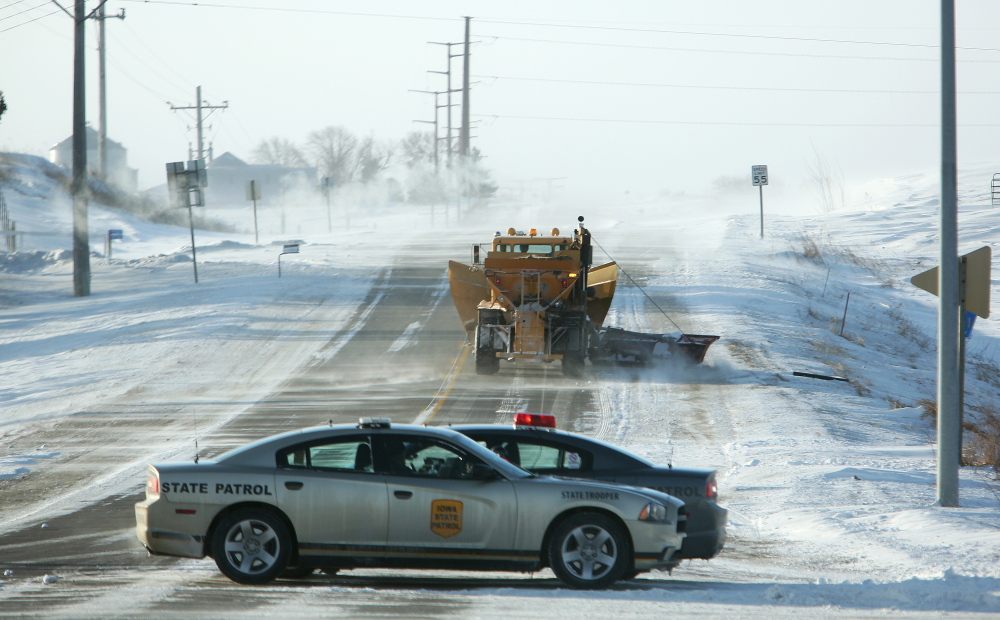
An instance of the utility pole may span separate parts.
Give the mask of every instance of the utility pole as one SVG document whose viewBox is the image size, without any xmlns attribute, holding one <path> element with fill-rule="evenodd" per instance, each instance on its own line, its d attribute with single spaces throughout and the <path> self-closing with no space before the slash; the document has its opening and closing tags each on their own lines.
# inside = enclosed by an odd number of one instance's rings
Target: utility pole
<svg viewBox="0 0 1000 620">
<path fill-rule="evenodd" d="M 938 288 L 939 292 L 937 397 L 938 419 L 938 435 L 937 501 L 941 507 L 959 507 L 958 469 L 960 462 L 961 387 L 959 371 L 959 340 L 961 332 L 960 295 L 957 219 L 957 168 L 955 46 L 955 17 L 954 0 L 941 0 L 941 150 L 940 264 Z"/>
<path fill-rule="evenodd" d="M 73 101 L 73 164 L 71 188 L 73 199 L 73 222 L 74 296 L 79 297 L 89 296 L 91 275 L 89 259 L 89 240 L 87 178 L 87 159 L 85 98 L 85 22 L 87 18 L 84 0 L 76 0 L 74 20 L 74 78 Z"/>
<path fill-rule="evenodd" d="M 99 4 L 97 18 L 99 26 L 99 39 L 98 43 L 99 59 L 99 122 L 98 145 L 98 176 L 103 180 L 107 181 L 107 156 L 106 151 L 107 129 L 106 82 L 106 44 L 105 23 L 106 19 L 125 19 L 125 9 L 121 9 L 119 14 L 108 17 L 105 13 L 105 2 L 103 1 Z"/>
<path fill-rule="evenodd" d="M 413 122 L 431 124 L 434 126 L 434 137 L 433 141 L 434 157 L 435 172 L 439 172 L 439 141 L 442 139 L 438 137 L 439 132 L 438 111 L 443 106 L 438 104 L 439 96 L 444 93 L 440 91 L 414 90 L 412 88 L 410 92 L 417 92 L 435 95 L 434 103 L 435 102 L 434 121 L 416 120 Z"/>
<path fill-rule="evenodd" d="M 96 10 L 88 15 L 86 11 L 85 0 L 75 0 L 73 14 L 55 0 L 51 0 L 74 21 L 73 115 L 72 160 L 72 179 L 70 187 L 73 201 L 73 257 L 74 263 L 73 284 L 75 297 L 89 296 L 91 275 L 89 259 L 89 243 L 87 167 L 85 64 L 85 23 L 87 19 L 94 18 Z M 102 8 L 105 0 L 97 8 Z"/>
<path fill-rule="evenodd" d="M 469 102 L 470 86 L 469 82 L 470 74 L 470 23 L 471 17 L 465 16 L 464 59 L 462 97 L 462 121 L 459 140 L 459 155 L 464 158 L 470 154 L 470 117 Z"/>
<path fill-rule="evenodd" d="M 452 139 L 452 117 L 451 110 L 452 106 L 451 93 L 460 91 L 457 89 L 452 89 L 451 80 L 451 59 L 461 55 L 451 53 L 451 46 L 458 43 L 428 42 L 431 44 L 443 45 L 447 47 L 447 71 L 428 71 L 431 73 L 443 74 L 447 76 L 447 85 L 445 93 L 447 93 L 447 162 L 450 169 L 452 162 L 452 157 L 454 150 Z"/>
<path fill-rule="evenodd" d="M 171 110 L 196 110 L 197 142 L 197 155 L 194 159 L 203 161 L 205 152 L 203 140 L 203 110 L 207 110 L 224 109 L 228 108 L 228 101 L 224 101 L 222 105 L 218 105 L 214 106 L 202 101 L 201 94 L 201 86 L 196 86 L 196 104 L 193 106 L 178 106 L 170 105 Z"/>
</svg>

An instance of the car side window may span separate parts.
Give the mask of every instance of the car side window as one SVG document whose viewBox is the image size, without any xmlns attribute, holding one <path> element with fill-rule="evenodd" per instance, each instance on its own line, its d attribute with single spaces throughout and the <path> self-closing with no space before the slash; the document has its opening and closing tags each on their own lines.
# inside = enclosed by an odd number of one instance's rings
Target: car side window
<svg viewBox="0 0 1000 620">
<path fill-rule="evenodd" d="M 350 437 L 318 444 L 299 446 L 284 450 L 278 454 L 278 467 L 285 468 L 314 469 L 333 471 L 373 472 L 372 452 L 367 437 Z"/>
<path fill-rule="evenodd" d="M 389 435 L 385 437 L 382 445 L 380 469 L 392 475 L 411 476 L 447 479 L 473 479 L 473 465 L 477 460 L 451 446 L 426 437 Z"/>
<path fill-rule="evenodd" d="M 589 452 L 564 446 L 557 446 L 520 439 L 516 440 L 498 439 L 492 439 L 479 442 L 501 457 L 515 465 L 532 472 L 560 473 L 571 476 L 574 472 L 589 471 L 593 468 L 593 456 Z"/>
</svg>

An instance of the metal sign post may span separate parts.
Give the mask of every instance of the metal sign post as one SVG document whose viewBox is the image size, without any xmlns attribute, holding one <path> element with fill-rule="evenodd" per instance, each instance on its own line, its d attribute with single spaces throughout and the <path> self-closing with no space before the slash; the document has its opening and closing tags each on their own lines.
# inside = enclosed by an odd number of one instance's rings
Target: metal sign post
<svg viewBox="0 0 1000 620">
<path fill-rule="evenodd" d="M 763 203 L 763 197 L 762 190 L 763 186 L 768 184 L 768 173 L 766 165 L 752 165 L 752 179 L 753 185 L 759 187 L 760 203 L 760 237 L 763 238 L 764 234 Z"/>
<path fill-rule="evenodd" d="M 962 318 L 949 333 L 939 333 L 939 340 L 944 339 L 955 342 L 954 361 L 950 356 L 942 357 L 939 351 L 939 375 L 943 366 L 954 367 L 948 377 L 954 377 L 956 385 L 951 386 L 954 396 L 952 401 L 944 401 L 939 393 L 938 406 L 939 443 L 938 458 L 938 500 L 942 506 L 958 506 L 958 491 L 957 470 L 961 462 L 962 438 L 962 423 L 964 404 L 965 339 L 971 332 L 972 324 L 968 319 L 968 315 L 988 318 L 990 313 L 990 293 L 992 252 L 990 246 L 985 246 L 958 258 L 959 275 L 955 283 L 958 287 L 957 302 L 958 317 Z M 938 266 L 911 277 L 911 284 L 940 297 L 942 274 Z M 941 427 L 943 423 L 946 428 L 942 436 Z"/>
<path fill-rule="evenodd" d="M 330 197 L 330 191 L 333 184 L 333 177 L 323 177 L 322 182 L 322 186 L 327 208 L 328 224 L 328 232 L 332 233 L 332 221 Z"/>
<path fill-rule="evenodd" d="M 261 199 L 261 192 L 259 184 L 254 180 L 248 181 L 247 190 L 247 199 L 252 200 L 253 204 L 254 227 L 255 233 L 255 244 L 259 244 L 257 209 L 257 201 Z"/>
<path fill-rule="evenodd" d="M 106 251 L 107 259 L 110 261 L 112 257 L 112 240 L 123 240 L 123 230 L 119 229 L 109 229 L 107 235 L 106 247 Z"/>
<path fill-rule="evenodd" d="M 283 251 L 278 257 L 278 277 L 281 278 L 281 256 L 286 254 L 299 253 L 299 244 L 287 244 L 283 246 Z"/>
<path fill-rule="evenodd" d="M 197 206 L 204 206 L 203 188 L 207 187 L 207 173 L 204 160 L 188 161 L 186 170 L 184 162 L 174 162 L 166 164 L 168 189 L 172 201 L 177 207 L 188 208 L 195 284 L 198 282 L 196 251 L 192 207 Z"/>
</svg>

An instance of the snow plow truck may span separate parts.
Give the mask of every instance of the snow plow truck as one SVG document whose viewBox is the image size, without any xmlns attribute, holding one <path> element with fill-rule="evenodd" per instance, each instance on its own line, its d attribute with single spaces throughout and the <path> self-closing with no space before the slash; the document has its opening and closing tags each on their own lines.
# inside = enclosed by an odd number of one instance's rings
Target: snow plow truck
<svg viewBox="0 0 1000 620">
<path fill-rule="evenodd" d="M 545 236 L 532 229 L 527 232 L 508 229 L 505 234 L 497 232 L 489 246 L 473 245 L 473 265 L 450 261 L 448 274 L 453 300 L 470 342 L 474 343 L 475 368 L 478 374 L 495 374 L 499 369 L 501 360 L 551 362 L 560 359 L 564 374 L 576 376 L 581 373 L 588 358 L 594 363 L 612 362 L 647 363 L 656 357 L 679 356 L 693 363 L 702 363 L 709 346 L 720 337 L 691 334 L 647 334 L 603 326 L 615 293 L 618 269 L 615 261 L 593 266 L 593 249 L 590 232 L 584 227 L 581 215 L 578 228 L 569 236 L 554 228 Z"/>
</svg>

